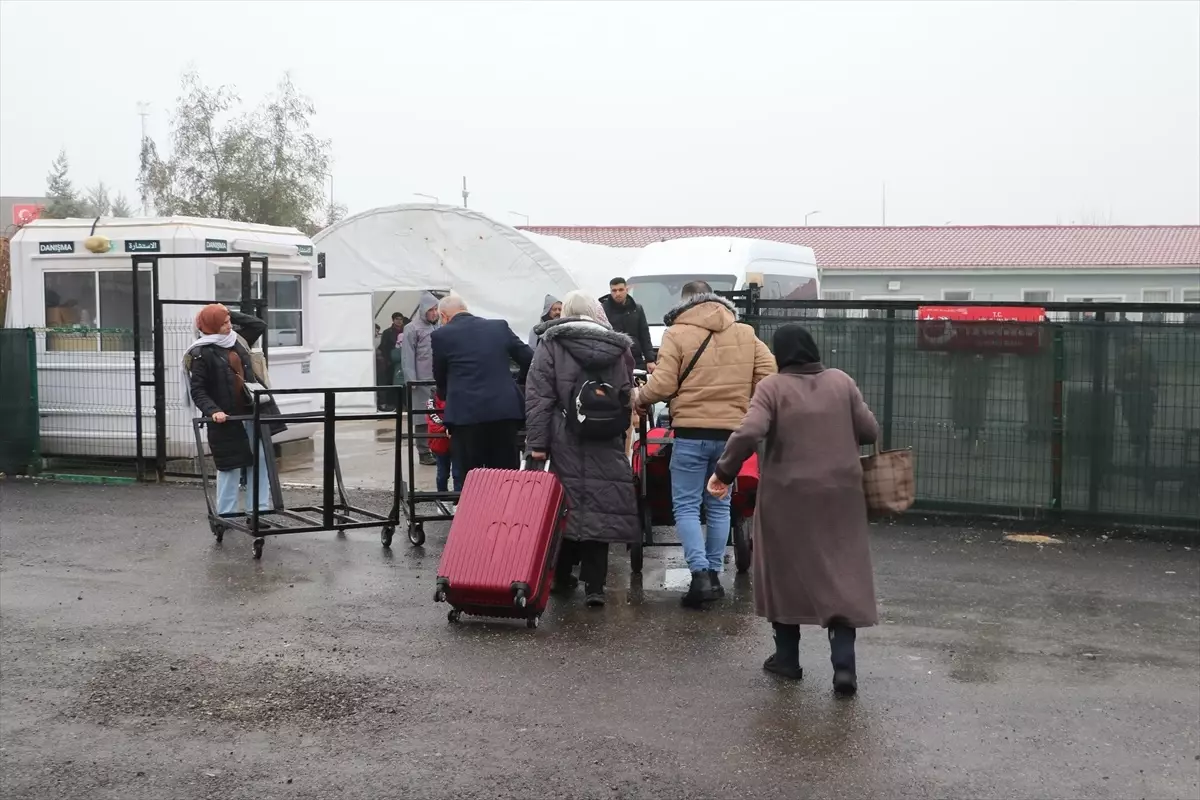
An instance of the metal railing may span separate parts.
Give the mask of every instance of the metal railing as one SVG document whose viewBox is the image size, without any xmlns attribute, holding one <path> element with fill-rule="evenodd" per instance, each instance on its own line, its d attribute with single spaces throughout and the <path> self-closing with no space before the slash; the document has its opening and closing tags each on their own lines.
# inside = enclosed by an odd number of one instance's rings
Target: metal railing
<svg viewBox="0 0 1200 800">
<path fill-rule="evenodd" d="M 9 473 L 35 472 L 40 466 L 41 460 L 36 332 L 31 329 L 0 329 L 0 472 Z"/>
<path fill-rule="evenodd" d="M 871 301 L 761 301 L 752 290 L 726 294 L 769 347 L 778 328 L 793 321 L 807 326 L 817 341 L 827 366 L 842 369 L 854 377 L 880 423 L 884 448 L 912 447 L 915 453 L 918 507 L 992 514 L 1072 518 L 1200 529 L 1200 325 L 1195 324 L 1197 306 L 1182 304 L 1124 304 Z M 931 306 L 1032 307 L 1046 309 L 1047 323 L 953 322 L 963 340 L 978 339 L 974 346 L 946 347 L 947 329 L 941 321 L 915 319 L 918 308 Z M 1025 340 L 1022 348 L 992 347 L 998 341 Z M 1130 321 L 1132 313 L 1154 321 Z"/>
</svg>

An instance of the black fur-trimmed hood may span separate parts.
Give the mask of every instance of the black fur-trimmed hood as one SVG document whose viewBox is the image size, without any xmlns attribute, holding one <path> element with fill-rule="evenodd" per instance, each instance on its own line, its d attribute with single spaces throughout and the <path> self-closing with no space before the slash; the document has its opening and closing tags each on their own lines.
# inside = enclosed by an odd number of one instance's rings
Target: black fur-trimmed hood
<svg viewBox="0 0 1200 800">
<path fill-rule="evenodd" d="M 663 318 L 664 324 L 669 327 L 675 323 L 680 315 L 693 308 L 705 303 L 716 303 L 722 305 L 732 313 L 735 321 L 737 317 L 736 306 L 729 300 L 713 293 L 702 293 L 694 296 L 680 303 L 670 310 Z"/>
<path fill-rule="evenodd" d="M 534 330 L 545 341 L 551 341 L 556 338 L 562 337 L 569 338 L 589 338 L 608 342 L 618 347 L 631 347 L 632 339 L 625 334 L 611 330 L 596 322 L 578 317 L 564 317 L 539 324 Z"/>
<path fill-rule="evenodd" d="M 564 317 L 537 325 L 535 331 L 540 337 L 543 345 L 558 343 L 578 362 L 588 368 L 602 367 L 615 361 L 633 345 L 630 336 L 612 330 L 592 320 L 578 317 Z"/>
</svg>

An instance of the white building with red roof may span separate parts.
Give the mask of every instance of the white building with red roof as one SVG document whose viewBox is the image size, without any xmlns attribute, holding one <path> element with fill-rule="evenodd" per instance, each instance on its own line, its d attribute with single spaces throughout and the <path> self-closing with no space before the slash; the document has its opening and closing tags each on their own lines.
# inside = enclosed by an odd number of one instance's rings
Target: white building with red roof
<svg viewBox="0 0 1200 800">
<path fill-rule="evenodd" d="M 875 299 L 1139 302 L 1200 302 L 1200 226 L 954 226 L 932 227 L 652 227 L 530 226 L 524 231 L 614 247 L 640 248 L 652 242 L 698 236 L 758 238 L 808 246 L 814 249 L 822 274 L 823 296 L 830 299 L 865 300 Z"/>
</svg>

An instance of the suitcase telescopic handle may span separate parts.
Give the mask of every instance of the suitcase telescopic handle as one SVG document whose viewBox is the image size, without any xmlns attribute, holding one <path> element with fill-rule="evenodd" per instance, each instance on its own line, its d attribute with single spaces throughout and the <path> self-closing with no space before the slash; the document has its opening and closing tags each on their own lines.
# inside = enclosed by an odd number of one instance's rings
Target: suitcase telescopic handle
<svg viewBox="0 0 1200 800">
<path fill-rule="evenodd" d="M 529 470 L 531 463 L 535 465 L 536 471 L 549 471 L 550 460 L 549 457 L 542 459 L 533 459 L 527 456 L 522 458 L 520 466 L 520 470 Z"/>
</svg>

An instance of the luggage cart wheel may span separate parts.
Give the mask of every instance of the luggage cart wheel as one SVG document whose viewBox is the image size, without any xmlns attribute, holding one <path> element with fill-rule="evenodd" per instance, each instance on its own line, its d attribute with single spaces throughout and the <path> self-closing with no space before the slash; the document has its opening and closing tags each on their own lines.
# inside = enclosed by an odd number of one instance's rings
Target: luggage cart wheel
<svg viewBox="0 0 1200 800">
<path fill-rule="evenodd" d="M 533 616 L 526 619 L 526 627 L 529 629 L 538 629 L 540 622 L 540 616 Z"/>
<path fill-rule="evenodd" d="M 395 530 L 394 526 L 388 526 L 382 527 L 380 537 L 382 546 L 385 548 L 390 548 L 393 538 Z"/>
<path fill-rule="evenodd" d="M 630 555 L 631 571 L 635 574 L 641 574 L 643 567 L 644 546 L 641 543 L 629 545 Z"/>
<path fill-rule="evenodd" d="M 254 559 L 261 559 L 265 539 L 261 537 L 253 539 L 253 555 Z"/>
<path fill-rule="evenodd" d="M 448 611 L 447 618 L 449 623 L 455 624 L 461 621 L 462 611 L 455 609 Z"/>
<path fill-rule="evenodd" d="M 423 524 L 419 522 L 409 523 L 408 532 L 408 537 L 411 544 L 415 546 L 420 546 L 424 544 L 426 540 Z"/>
<path fill-rule="evenodd" d="M 217 543 L 221 543 L 226 529 L 223 524 L 214 522 L 210 526 Z"/>
<path fill-rule="evenodd" d="M 746 573 L 750 568 L 752 560 L 751 540 L 747 528 L 747 520 L 739 514 L 734 517 L 732 535 L 734 549 L 736 570 L 738 574 Z"/>
</svg>

